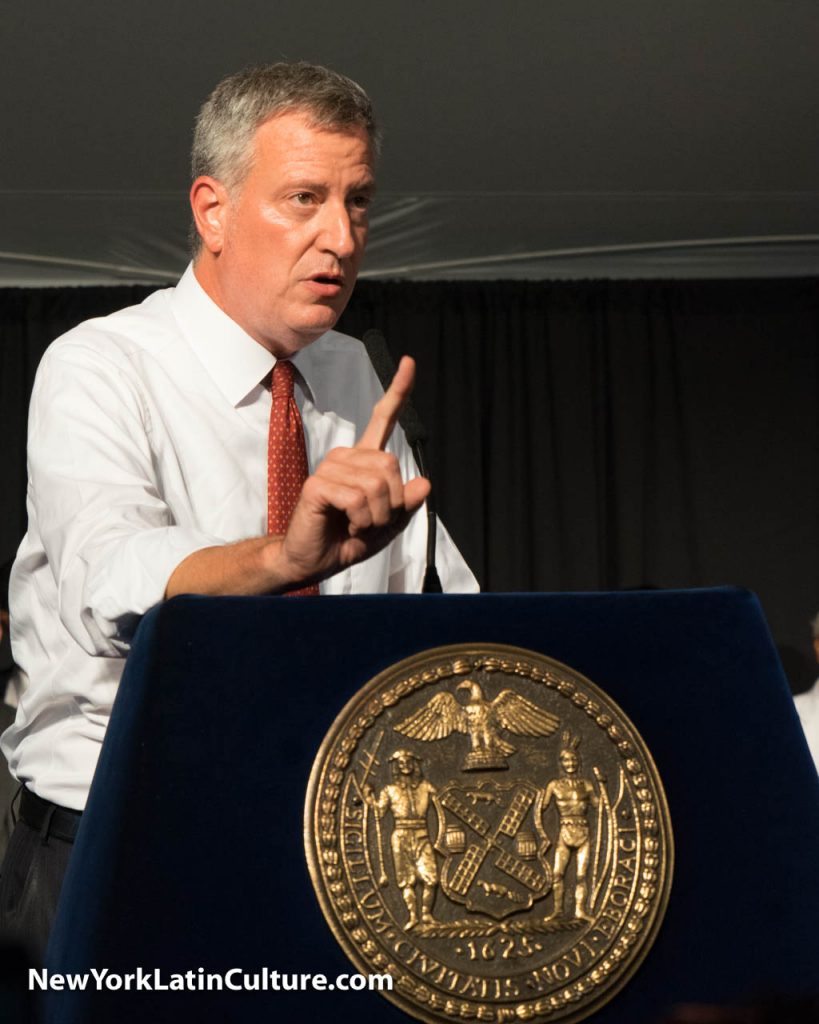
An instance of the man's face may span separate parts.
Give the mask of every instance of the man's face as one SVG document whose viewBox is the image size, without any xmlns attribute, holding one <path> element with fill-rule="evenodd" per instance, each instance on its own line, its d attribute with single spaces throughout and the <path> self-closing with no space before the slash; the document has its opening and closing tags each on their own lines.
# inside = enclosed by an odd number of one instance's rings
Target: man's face
<svg viewBox="0 0 819 1024">
<path fill-rule="evenodd" d="M 405 775 L 409 775 L 413 774 L 415 766 L 415 760 L 413 757 L 406 755 L 400 755 L 397 759 L 398 768 L 400 773 Z"/>
<path fill-rule="evenodd" d="M 560 755 L 560 760 L 562 768 L 567 775 L 573 775 L 578 771 L 579 763 L 579 759 L 577 755 L 570 751 L 563 751 Z"/>
<path fill-rule="evenodd" d="M 348 301 L 357 276 L 368 233 L 368 205 L 374 189 L 373 154 L 366 130 L 356 128 L 341 132 L 314 128 L 305 113 L 294 111 L 278 115 L 260 126 L 255 135 L 253 164 L 244 182 L 228 198 L 223 211 L 221 247 L 214 261 L 212 298 L 250 335 L 280 358 L 291 355 L 333 327 Z"/>
</svg>

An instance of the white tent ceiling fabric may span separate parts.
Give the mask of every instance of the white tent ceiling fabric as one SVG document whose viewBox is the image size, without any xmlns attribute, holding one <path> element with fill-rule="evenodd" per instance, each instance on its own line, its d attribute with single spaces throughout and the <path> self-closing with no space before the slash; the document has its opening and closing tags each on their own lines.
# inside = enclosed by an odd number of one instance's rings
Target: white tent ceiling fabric
<svg viewBox="0 0 819 1024">
<path fill-rule="evenodd" d="M 347 3 L 237 0 L 227 21 L 215 0 L 179 0 L 167 6 L 134 5 L 128 0 L 89 0 L 69 7 L 53 1 L 32 5 L 3 3 L 0 80 L 5 102 L 0 113 L 0 287 L 172 282 L 187 263 L 186 151 L 195 110 L 223 74 L 262 60 L 306 58 L 338 68 L 361 81 L 373 96 L 387 134 L 364 277 L 418 279 L 801 276 L 819 274 L 819 8 L 814 0 L 674 0 L 658 5 L 655 0 L 511 0 L 506 6 L 484 0 L 407 4 L 354 0 Z"/>
<path fill-rule="evenodd" d="M 819 235 L 799 231 L 801 223 L 819 223 L 819 195 L 798 197 L 633 196 L 569 195 L 553 196 L 435 195 L 379 195 L 373 212 L 371 235 L 362 277 L 420 280 L 449 279 L 511 279 L 753 277 L 819 275 Z M 188 218 L 184 194 L 77 193 L 69 194 L 0 196 L 0 212 L 4 249 L 0 251 L 0 285 L 25 287 L 138 283 L 174 283 L 187 263 Z M 752 223 L 755 235 L 744 234 Z"/>
</svg>

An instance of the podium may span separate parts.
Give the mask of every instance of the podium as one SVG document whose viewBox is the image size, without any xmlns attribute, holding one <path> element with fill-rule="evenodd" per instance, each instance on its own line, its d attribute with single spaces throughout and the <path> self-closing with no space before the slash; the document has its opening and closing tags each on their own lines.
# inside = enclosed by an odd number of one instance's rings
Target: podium
<svg viewBox="0 0 819 1024">
<path fill-rule="evenodd" d="M 819 989 L 819 783 L 758 600 L 745 590 L 718 589 L 702 591 L 552 595 L 402 596 L 327 598 L 176 598 L 144 617 L 125 671 L 68 873 L 47 958 L 48 971 L 66 975 L 106 969 L 112 974 L 227 972 L 324 973 L 328 978 L 354 971 L 321 914 L 307 870 L 303 840 L 304 799 L 312 762 L 326 732 L 349 698 L 384 668 L 425 649 L 453 643 L 504 643 L 540 652 L 583 673 L 619 704 L 642 735 L 658 767 L 668 799 L 677 852 L 669 906 L 658 937 L 633 979 L 593 1017 L 596 1024 L 655 1024 L 669 1007 L 680 1002 L 726 1002 L 767 994 L 809 994 Z M 335 1020 L 369 1024 L 400 1024 L 410 1019 L 376 992 L 98 991 L 92 977 L 84 990 L 48 992 L 44 999 L 48 1024 L 164 1021 L 230 1022 Z"/>
</svg>

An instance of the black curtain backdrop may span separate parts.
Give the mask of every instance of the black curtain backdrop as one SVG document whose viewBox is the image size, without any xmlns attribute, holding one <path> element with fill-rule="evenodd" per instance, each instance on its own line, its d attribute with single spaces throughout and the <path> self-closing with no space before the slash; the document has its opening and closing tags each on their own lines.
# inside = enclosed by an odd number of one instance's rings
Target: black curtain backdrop
<svg viewBox="0 0 819 1024">
<path fill-rule="evenodd" d="M 541 591 L 700 586 L 729 583 L 749 587 L 759 594 L 794 688 L 803 690 L 818 672 L 811 659 L 808 622 L 819 606 L 819 283 L 818 279 L 690 282 L 361 282 L 338 328 L 359 337 L 369 326 L 383 330 L 394 354 L 411 353 L 420 366 L 415 402 L 430 434 L 430 464 L 440 512 L 486 591 Z M 27 401 L 38 360 L 48 342 L 74 323 L 140 300 L 150 288 L 0 290 L 0 411 L 6 465 L 0 557 L 9 558 L 25 528 L 25 425 Z"/>
</svg>

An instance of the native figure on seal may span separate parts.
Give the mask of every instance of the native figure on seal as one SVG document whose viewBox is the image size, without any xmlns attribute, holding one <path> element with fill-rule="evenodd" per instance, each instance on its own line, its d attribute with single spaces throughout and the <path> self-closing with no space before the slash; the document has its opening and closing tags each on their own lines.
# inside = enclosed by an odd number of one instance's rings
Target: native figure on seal
<svg viewBox="0 0 819 1024">
<path fill-rule="evenodd" d="M 549 918 L 560 918 L 564 916 L 564 879 L 573 853 L 576 858 L 576 875 L 573 917 L 582 920 L 589 920 L 587 874 L 591 848 L 589 816 L 590 805 L 597 807 L 601 801 L 592 782 L 578 775 L 581 763 L 577 750 L 581 738 L 564 731 L 559 756 L 561 775 L 549 783 L 545 789 L 541 807 L 544 812 L 554 797 L 559 815 L 559 834 L 555 849 L 553 869 L 553 886 L 554 908 Z"/>
<path fill-rule="evenodd" d="M 427 824 L 427 814 L 431 800 L 435 798 L 437 791 L 435 786 L 423 777 L 420 759 L 410 751 L 399 748 L 388 759 L 391 767 L 393 782 L 385 786 L 376 798 L 371 785 L 364 786 L 364 798 L 379 820 L 391 811 L 394 823 L 390 843 L 396 880 L 409 914 L 404 930 L 409 931 L 419 923 L 416 886 L 422 884 L 420 921 L 425 924 L 433 923 L 432 910 L 438 879 L 438 870 Z"/>
</svg>

